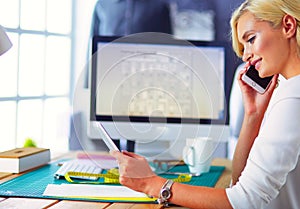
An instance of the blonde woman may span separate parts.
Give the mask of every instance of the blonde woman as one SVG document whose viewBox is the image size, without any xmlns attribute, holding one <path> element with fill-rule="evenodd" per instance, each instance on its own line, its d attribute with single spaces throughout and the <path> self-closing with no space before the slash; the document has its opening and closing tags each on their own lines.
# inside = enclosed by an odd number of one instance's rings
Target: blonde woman
<svg viewBox="0 0 300 209">
<path fill-rule="evenodd" d="M 274 75 L 271 84 L 265 94 L 259 94 L 240 79 L 246 70 L 242 70 L 238 77 L 238 81 L 242 92 L 245 110 L 243 123 L 234 156 L 233 161 L 232 188 L 218 189 L 193 186 L 170 182 L 154 174 L 144 158 L 133 153 L 123 152 L 113 152 L 112 155 L 117 158 L 120 166 L 120 182 L 124 185 L 158 198 L 164 202 L 169 202 L 191 208 L 270 208 L 275 209 L 300 208 L 300 163 L 299 159 L 300 151 L 300 0 L 250 0 L 244 2 L 233 14 L 231 22 L 233 47 L 237 55 L 241 56 L 245 64 L 245 69 L 250 65 L 254 65 L 262 77 Z M 162 187 L 166 187 L 166 181 L 172 195 L 168 198 L 163 198 L 160 192 Z M 283 76 L 286 80 L 283 84 L 279 84 L 275 94 L 274 92 L 279 74 Z"/>
</svg>

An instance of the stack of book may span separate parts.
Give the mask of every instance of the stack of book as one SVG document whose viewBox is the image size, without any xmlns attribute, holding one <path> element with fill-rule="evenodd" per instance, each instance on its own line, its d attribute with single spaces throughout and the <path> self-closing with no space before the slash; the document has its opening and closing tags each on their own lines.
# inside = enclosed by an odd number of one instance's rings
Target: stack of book
<svg viewBox="0 0 300 209">
<path fill-rule="evenodd" d="M 23 172 L 30 169 L 44 165 L 50 162 L 50 149 L 31 147 L 27 147 L 25 148 L 16 148 L 8 151 L 0 152 L 0 172 L 18 173 Z"/>
</svg>

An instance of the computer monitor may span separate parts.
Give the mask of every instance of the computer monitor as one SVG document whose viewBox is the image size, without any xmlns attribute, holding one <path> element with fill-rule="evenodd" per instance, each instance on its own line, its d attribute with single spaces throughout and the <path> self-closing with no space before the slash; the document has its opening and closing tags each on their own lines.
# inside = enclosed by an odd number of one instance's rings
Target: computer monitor
<svg viewBox="0 0 300 209">
<path fill-rule="evenodd" d="M 135 140 L 139 143 L 150 144 L 159 141 L 168 141 L 170 147 L 158 154 L 180 157 L 185 138 L 204 136 L 212 137 L 216 140 L 222 140 L 227 139 L 226 127 L 228 123 L 227 112 L 227 101 L 225 91 L 227 85 L 225 81 L 226 67 L 226 53 L 228 46 L 224 43 L 213 41 L 207 42 L 179 40 L 168 34 L 156 33 L 141 33 L 123 37 L 111 37 L 97 36 L 93 37 L 92 52 L 91 82 L 90 121 L 87 134 L 92 138 L 102 138 L 101 134 L 95 124 L 100 121 L 113 139 L 120 139 Z"/>
</svg>

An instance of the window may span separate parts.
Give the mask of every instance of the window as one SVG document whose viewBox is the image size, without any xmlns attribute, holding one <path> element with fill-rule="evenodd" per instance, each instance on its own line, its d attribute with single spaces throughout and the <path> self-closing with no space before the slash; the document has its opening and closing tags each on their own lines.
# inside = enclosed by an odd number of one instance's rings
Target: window
<svg viewBox="0 0 300 209">
<path fill-rule="evenodd" d="M 72 59 L 71 54 L 73 33 L 72 30 L 73 0 L 0 0 L 0 24 L 5 27 L 14 46 L 9 51 L 0 57 L 0 143 L 0 151 L 23 146 L 24 142 L 26 138 L 31 138 L 36 141 L 38 146 L 53 149 L 59 151 L 63 151 L 68 149 L 68 138 L 69 122 L 67 117 L 70 106 L 71 93 L 73 86 L 72 76 L 74 73 L 71 68 L 72 64 Z"/>
</svg>

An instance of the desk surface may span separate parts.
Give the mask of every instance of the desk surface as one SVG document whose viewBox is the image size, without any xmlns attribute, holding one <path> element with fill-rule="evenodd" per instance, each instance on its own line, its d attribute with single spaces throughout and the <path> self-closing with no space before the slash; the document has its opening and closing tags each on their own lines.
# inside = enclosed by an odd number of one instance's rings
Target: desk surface
<svg viewBox="0 0 300 209">
<path fill-rule="evenodd" d="M 43 208 L 58 209 L 78 209 L 76 208 L 95 209 L 103 208 L 112 209 L 136 209 L 140 208 L 151 209 L 156 209 L 163 208 L 162 206 L 155 204 L 126 203 L 104 203 L 84 201 L 77 201 L 46 199 L 24 198 L 19 198 L 13 197 L 9 198 L 5 197 L 0 197 L 0 209 L 5 208 L 15 208 L 13 209 L 24 208 L 39 209 Z M 218 165 L 226 167 L 220 178 L 215 186 L 217 188 L 224 188 L 228 187 L 230 181 L 232 168 L 230 160 L 217 158 L 213 160 L 213 165 Z M 17 174 L 0 173 L 0 183 L 7 181 L 18 176 Z M 169 209 L 177 209 L 181 208 L 184 209 L 184 207 L 173 206 Z"/>
</svg>

